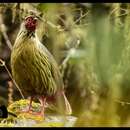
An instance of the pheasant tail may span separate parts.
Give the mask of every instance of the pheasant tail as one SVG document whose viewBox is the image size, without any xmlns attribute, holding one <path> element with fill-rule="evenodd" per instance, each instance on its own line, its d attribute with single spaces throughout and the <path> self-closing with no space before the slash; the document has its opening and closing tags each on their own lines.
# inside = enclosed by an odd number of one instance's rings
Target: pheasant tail
<svg viewBox="0 0 130 130">
<path fill-rule="evenodd" d="M 70 104 L 64 93 L 63 92 L 63 96 L 65 103 L 66 113 L 67 115 L 71 115 L 72 113 L 71 105 Z"/>
<path fill-rule="evenodd" d="M 59 112 L 62 114 L 67 115 L 71 115 L 72 113 L 71 105 L 70 104 L 64 92 L 62 92 L 61 95 L 58 95 L 56 101 L 56 106 L 59 108 L 57 109 L 58 111 Z"/>
</svg>

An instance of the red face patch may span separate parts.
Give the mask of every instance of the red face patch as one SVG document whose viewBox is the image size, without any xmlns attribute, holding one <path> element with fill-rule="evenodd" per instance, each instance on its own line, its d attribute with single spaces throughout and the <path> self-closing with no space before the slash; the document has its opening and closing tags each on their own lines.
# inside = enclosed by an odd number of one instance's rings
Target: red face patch
<svg viewBox="0 0 130 130">
<path fill-rule="evenodd" d="M 25 21 L 25 26 L 28 31 L 35 31 L 37 24 L 37 19 L 33 18 L 35 17 L 30 16 L 26 18 Z"/>
</svg>

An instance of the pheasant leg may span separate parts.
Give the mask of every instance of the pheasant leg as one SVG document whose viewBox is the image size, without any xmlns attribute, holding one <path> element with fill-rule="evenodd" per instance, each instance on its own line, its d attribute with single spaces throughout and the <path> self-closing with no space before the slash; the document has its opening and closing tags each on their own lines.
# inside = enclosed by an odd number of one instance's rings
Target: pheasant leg
<svg viewBox="0 0 130 130">
<path fill-rule="evenodd" d="M 22 112 L 29 113 L 31 111 L 33 98 L 35 97 L 32 96 L 28 98 L 30 98 L 29 101 L 30 99 L 29 103 L 29 107 L 25 110 L 22 110 Z"/>
<path fill-rule="evenodd" d="M 44 117 L 45 107 L 46 102 L 46 98 L 43 96 L 42 96 L 38 97 L 38 98 L 41 105 L 41 109 L 40 112 L 36 112 L 32 114 L 37 115 Z"/>
</svg>

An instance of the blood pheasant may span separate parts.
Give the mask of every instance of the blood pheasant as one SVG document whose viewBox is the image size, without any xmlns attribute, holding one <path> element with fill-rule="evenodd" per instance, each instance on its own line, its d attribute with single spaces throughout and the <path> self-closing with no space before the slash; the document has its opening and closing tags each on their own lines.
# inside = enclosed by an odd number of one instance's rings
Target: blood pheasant
<svg viewBox="0 0 130 130">
<path fill-rule="evenodd" d="M 63 80 L 59 70 L 58 65 L 52 55 L 42 43 L 40 42 L 36 33 L 36 29 L 38 24 L 38 19 L 35 15 L 30 15 L 24 19 L 17 37 L 12 50 L 11 57 L 11 64 L 12 74 L 14 79 L 20 88 L 24 95 L 31 97 L 30 100 L 30 104 L 28 109 L 28 113 L 30 111 L 33 98 L 36 97 L 38 98 L 41 104 L 41 109 L 40 113 L 44 116 L 44 112 L 45 104 L 50 99 L 55 99 L 56 104 L 59 104 L 57 108 L 58 109 L 61 109 L 62 112 L 66 114 L 71 114 L 72 112 L 71 107 L 65 95 L 64 88 Z"/>
</svg>

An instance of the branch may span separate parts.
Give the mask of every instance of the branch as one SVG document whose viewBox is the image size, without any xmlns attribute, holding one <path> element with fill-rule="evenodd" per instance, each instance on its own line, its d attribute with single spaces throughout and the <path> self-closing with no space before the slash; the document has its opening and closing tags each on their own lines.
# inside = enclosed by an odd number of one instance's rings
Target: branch
<svg viewBox="0 0 130 130">
<path fill-rule="evenodd" d="M 81 40 L 77 39 L 75 46 L 71 48 L 68 52 L 67 56 L 66 57 L 61 64 L 59 68 L 60 68 L 62 72 L 62 77 L 64 74 L 64 72 L 67 66 L 67 64 L 72 55 L 74 54 L 80 43 L 80 41 Z"/>
<path fill-rule="evenodd" d="M 109 18 L 113 19 L 117 18 L 130 14 L 130 11 L 129 11 L 125 9 L 120 8 L 116 8 L 112 10 L 109 15 Z M 125 12 L 117 16 L 114 16 L 114 18 L 110 16 L 112 16 L 112 14 L 113 14 L 117 11 L 119 11 L 117 10 L 123 11 Z"/>
<path fill-rule="evenodd" d="M 119 103 L 123 106 L 126 105 L 130 105 L 130 102 L 126 102 L 118 100 L 115 100 L 115 102 Z"/>
<path fill-rule="evenodd" d="M 9 75 L 16 87 L 19 91 L 23 99 L 24 99 L 24 95 L 23 95 L 21 90 L 15 81 L 12 76 L 5 63 L 1 58 L 0 61 L 0 66 L 6 67 L 5 68 Z"/>
<path fill-rule="evenodd" d="M 0 12 L 0 26 L 1 32 L 6 42 L 6 43 L 10 49 L 11 51 L 12 49 L 12 45 L 10 41 L 6 32 L 6 28 L 3 22 L 2 12 L 1 14 Z"/>
</svg>

